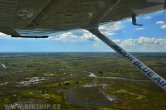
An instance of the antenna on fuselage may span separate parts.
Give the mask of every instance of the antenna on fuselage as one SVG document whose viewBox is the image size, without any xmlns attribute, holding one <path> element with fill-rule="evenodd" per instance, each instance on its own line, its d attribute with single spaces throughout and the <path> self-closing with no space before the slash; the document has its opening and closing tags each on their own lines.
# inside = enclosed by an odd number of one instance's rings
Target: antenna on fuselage
<svg viewBox="0 0 166 110">
<path fill-rule="evenodd" d="M 138 26 L 144 26 L 141 24 L 137 24 L 137 16 L 134 12 L 132 15 L 132 24 Z"/>
</svg>

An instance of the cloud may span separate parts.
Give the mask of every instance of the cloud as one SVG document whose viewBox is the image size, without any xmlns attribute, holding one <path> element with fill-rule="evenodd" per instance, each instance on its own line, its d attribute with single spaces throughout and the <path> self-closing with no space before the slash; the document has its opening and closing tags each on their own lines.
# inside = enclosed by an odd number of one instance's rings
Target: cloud
<svg viewBox="0 0 166 110">
<path fill-rule="evenodd" d="M 166 29 L 166 25 L 165 21 L 157 21 L 156 24 L 160 26 L 161 29 Z"/>
<path fill-rule="evenodd" d="M 165 21 L 157 21 L 156 24 L 160 25 L 164 25 L 165 23 Z"/>
<path fill-rule="evenodd" d="M 120 44 L 125 46 L 126 45 L 152 45 L 150 44 L 154 45 L 153 44 L 159 45 L 163 45 L 165 43 L 166 46 L 166 38 L 149 38 L 142 36 L 136 39 L 128 39 L 120 42 Z"/>
<path fill-rule="evenodd" d="M 9 37 L 11 36 L 0 32 L 0 37 L 2 38 L 3 37 L 4 38 Z"/>
<path fill-rule="evenodd" d="M 100 44 L 98 43 L 96 43 L 94 44 L 93 45 L 94 48 L 99 48 L 100 46 Z"/>
<path fill-rule="evenodd" d="M 153 17 L 149 16 L 146 16 L 145 19 L 151 19 Z"/>
<path fill-rule="evenodd" d="M 82 34 L 77 34 L 78 35 L 75 34 L 77 30 L 75 31 L 70 31 L 62 33 L 55 34 L 50 36 L 51 39 L 56 40 L 68 42 L 81 41 L 99 41 L 99 39 L 95 36 L 89 32 L 85 30 L 78 30 L 80 31 L 78 32 Z M 123 26 L 123 25 L 122 21 L 117 21 L 119 22 L 113 22 L 101 25 L 99 28 L 100 31 L 107 36 L 111 36 L 116 34 L 116 31 L 120 30 Z"/>
<path fill-rule="evenodd" d="M 121 45 L 122 46 L 131 46 L 129 45 L 133 46 L 137 44 L 136 43 L 135 40 L 131 39 L 126 39 L 128 40 L 122 40 L 121 42 L 121 40 L 117 42 L 115 41 L 117 43 Z"/>
<path fill-rule="evenodd" d="M 0 39 L 12 39 L 12 37 L 11 36 L 0 32 Z"/>
<path fill-rule="evenodd" d="M 50 39 L 60 41 L 66 42 L 70 42 L 85 41 L 99 41 L 99 39 L 95 36 L 93 35 L 89 32 L 85 30 L 77 30 L 75 31 L 70 31 L 62 33 L 58 33 L 50 36 Z M 75 35 L 76 31 L 79 31 L 80 34 L 76 34 Z"/>
<path fill-rule="evenodd" d="M 5 34 L 0 32 L 0 37 L 7 35 Z"/>
<path fill-rule="evenodd" d="M 162 29 L 166 29 L 166 24 L 165 24 L 161 26 Z"/>
<path fill-rule="evenodd" d="M 71 32 L 65 32 L 65 33 L 54 35 L 56 36 L 51 36 L 50 38 L 54 40 L 63 41 L 74 41 L 78 39 L 78 36 L 75 35 Z"/>
<path fill-rule="evenodd" d="M 135 30 L 142 31 L 140 30 L 145 30 L 145 28 L 138 28 Z"/>
<path fill-rule="evenodd" d="M 105 24 L 100 26 L 99 29 L 101 32 L 107 36 L 111 36 L 117 34 L 115 32 L 119 30 L 123 27 L 123 25 L 122 21 L 117 21 L 119 22 L 113 22 Z"/>
<path fill-rule="evenodd" d="M 149 38 L 142 36 L 138 37 L 140 38 L 134 39 L 128 39 L 122 40 L 118 39 L 112 40 L 115 42 L 123 48 L 128 51 L 133 52 L 166 52 L 166 38 Z M 98 49 L 102 50 L 102 49 L 106 51 L 108 51 L 112 50 L 107 47 L 109 46 L 104 46 L 100 44 L 97 43 L 93 45 L 94 48 L 98 48 Z"/>
<path fill-rule="evenodd" d="M 123 47 L 129 51 L 133 51 L 144 52 L 166 52 L 166 38 L 149 38 L 142 36 L 136 39 L 129 39 L 121 41 L 119 44 Z"/>
<path fill-rule="evenodd" d="M 98 41 L 99 39 L 95 36 L 89 32 L 85 30 L 82 32 L 85 33 L 81 36 L 81 40 L 85 41 L 89 40 L 87 41 Z"/>
</svg>

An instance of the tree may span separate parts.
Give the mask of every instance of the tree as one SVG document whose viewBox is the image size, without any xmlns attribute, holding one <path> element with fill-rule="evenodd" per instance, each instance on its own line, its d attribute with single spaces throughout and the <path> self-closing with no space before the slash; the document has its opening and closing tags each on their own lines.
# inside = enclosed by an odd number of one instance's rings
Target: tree
<svg viewBox="0 0 166 110">
<path fill-rule="evenodd" d="M 102 76 L 103 75 L 103 71 L 98 71 L 98 73 Z"/>
</svg>

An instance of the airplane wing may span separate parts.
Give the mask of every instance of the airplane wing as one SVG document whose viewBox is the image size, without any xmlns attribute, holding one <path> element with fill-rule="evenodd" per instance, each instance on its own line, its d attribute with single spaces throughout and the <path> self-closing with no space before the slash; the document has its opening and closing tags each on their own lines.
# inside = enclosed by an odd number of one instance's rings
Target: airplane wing
<svg viewBox="0 0 166 110">
<path fill-rule="evenodd" d="M 160 10 L 162 10 L 164 6 L 165 0 L 0 0 L 0 32 L 2 32 L 6 34 L 11 35 L 14 37 L 25 37 L 37 35 L 36 36 L 37 39 L 37 36 L 41 36 L 46 39 L 46 35 L 53 32 L 72 29 L 81 28 L 85 28 L 95 26 L 100 23 L 102 23 L 110 21 L 117 21 L 126 18 L 131 17 L 133 12 L 134 13 L 139 14 L 143 14 L 153 12 Z"/>
</svg>

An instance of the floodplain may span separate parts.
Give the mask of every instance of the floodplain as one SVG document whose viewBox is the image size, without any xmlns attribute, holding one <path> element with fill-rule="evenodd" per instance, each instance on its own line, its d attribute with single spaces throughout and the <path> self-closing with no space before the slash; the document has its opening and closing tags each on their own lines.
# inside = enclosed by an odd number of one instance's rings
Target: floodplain
<svg viewBox="0 0 166 110">
<path fill-rule="evenodd" d="M 25 103 L 44 104 L 46 103 L 51 104 L 55 104 L 59 105 L 59 110 L 134 110 L 166 110 L 166 96 L 165 92 L 155 85 L 152 81 L 148 79 L 139 71 L 126 60 L 121 57 L 115 53 L 1 53 L 0 56 L 0 110 L 5 110 L 5 104 Z M 166 78 L 166 53 L 131 53 L 163 77 Z"/>
</svg>

